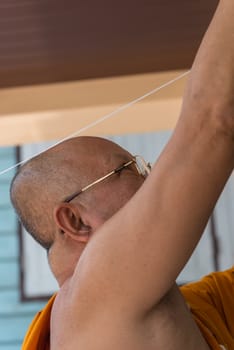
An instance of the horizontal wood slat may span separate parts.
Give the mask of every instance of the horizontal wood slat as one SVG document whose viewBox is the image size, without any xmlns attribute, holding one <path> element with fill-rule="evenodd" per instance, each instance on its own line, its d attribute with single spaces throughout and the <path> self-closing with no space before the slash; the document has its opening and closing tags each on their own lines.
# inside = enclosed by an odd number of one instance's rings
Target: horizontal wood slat
<svg viewBox="0 0 234 350">
<path fill-rule="evenodd" d="M 6 208 L 8 209 L 4 209 L 0 210 L 0 235 L 3 234 L 5 234 L 9 232 L 16 232 L 17 230 L 17 221 L 16 217 L 13 212 L 13 209 L 10 207 Z"/>
<path fill-rule="evenodd" d="M 5 343 L 10 343 L 22 342 L 22 335 L 25 334 L 28 327 L 33 317 L 32 314 L 31 314 L 26 317 L 25 315 L 20 316 L 16 318 L 15 315 L 13 320 L 13 317 L 6 317 L 0 318 L 1 339 L 1 340 L 0 344 L 4 342 Z"/>
<path fill-rule="evenodd" d="M 15 287 L 17 288 L 19 284 L 19 268 L 18 261 L 17 259 L 13 259 L 10 261 L 7 260 L 5 263 L 4 261 L 0 263 L 0 289 L 3 288 L 11 288 Z"/>
<path fill-rule="evenodd" d="M 19 242 L 16 233 L 9 233 L 8 235 L 4 235 L 0 234 L 0 261 L 2 261 L 5 259 L 14 259 L 18 258 L 19 252 Z"/>
<path fill-rule="evenodd" d="M 189 1 L 183 0 L 178 1 L 164 0 L 142 2 L 133 0 L 113 2 L 106 0 L 95 2 L 90 0 L 65 2 L 61 0 L 23 1 L 16 1 L 2 0 L 0 6 L 0 86 L 2 87 L 83 79 L 175 69 L 183 69 L 190 67 L 197 48 L 217 4 L 218 0 L 208 0 L 204 2 L 193 0 Z"/>
</svg>

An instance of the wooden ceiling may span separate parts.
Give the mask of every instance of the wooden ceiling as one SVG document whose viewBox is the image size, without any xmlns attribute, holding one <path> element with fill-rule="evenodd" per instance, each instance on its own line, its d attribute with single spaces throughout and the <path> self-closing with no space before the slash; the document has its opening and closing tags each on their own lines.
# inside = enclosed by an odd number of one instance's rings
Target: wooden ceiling
<svg viewBox="0 0 234 350">
<path fill-rule="evenodd" d="M 147 0 L 143 1 L 133 0 L 118 1 L 102 0 L 72 0 L 68 1 L 54 0 L 1 0 L 0 5 L 0 84 L 1 88 L 103 77 L 170 70 L 186 69 L 191 66 L 196 51 L 219 0 Z"/>
</svg>

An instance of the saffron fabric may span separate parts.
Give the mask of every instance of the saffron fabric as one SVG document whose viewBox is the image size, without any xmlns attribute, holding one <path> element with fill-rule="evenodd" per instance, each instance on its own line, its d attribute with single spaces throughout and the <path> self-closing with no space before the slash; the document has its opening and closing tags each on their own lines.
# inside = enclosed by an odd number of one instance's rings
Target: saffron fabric
<svg viewBox="0 0 234 350">
<path fill-rule="evenodd" d="M 234 267 L 224 272 L 215 272 L 203 278 L 201 281 L 185 285 L 180 289 L 200 330 L 212 350 L 218 350 L 223 349 L 230 350 L 234 350 Z"/>
<path fill-rule="evenodd" d="M 51 311 L 56 294 L 50 298 L 50 299 L 45 307 L 42 311 L 37 313 L 32 322 L 27 332 L 22 346 L 22 350 L 49 350 L 50 348 L 50 321 Z"/>
<path fill-rule="evenodd" d="M 234 350 L 234 268 L 223 272 L 216 272 L 204 277 L 201 281 L 189 284 L 180 288 L 181 291 L 200 330 L 212 350 L 219 350 L 223 349 L 230 350 Z M 56 295 L 53 295 L 43 310 L 36 315 L 29 328 L 22 346 L 22 350 L 50 350 L 50 319 L 52 306 Z"/>
</svg>

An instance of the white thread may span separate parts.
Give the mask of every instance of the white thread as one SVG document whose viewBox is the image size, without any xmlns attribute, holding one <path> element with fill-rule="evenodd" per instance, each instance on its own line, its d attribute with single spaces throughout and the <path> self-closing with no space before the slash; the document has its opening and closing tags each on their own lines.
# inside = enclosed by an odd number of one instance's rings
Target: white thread
<svg viewBox="0 0 234 350">
<path fill-rule="evenodd" d="M 113 117 L 123 111 L 135 104 L 152 95 L 181 79 L 187 75 L 189 74 L 190 70 L 186 72 L 169 81 L 139 97 L 119 107 L 113 111 L 91 123 L 71 134 L 62 139 L 51 146 L 42 151 L 37 153 L 30 157 L 17 163 L 12 166 L 0 171 L 0 176 L 8 172 L 25 163 L 34 157 L 39 155 L 58 145 L 63 142 L 73 137 L 78 135 L 83 132 L 99 124 L 112 117 Z"/>
</svg>

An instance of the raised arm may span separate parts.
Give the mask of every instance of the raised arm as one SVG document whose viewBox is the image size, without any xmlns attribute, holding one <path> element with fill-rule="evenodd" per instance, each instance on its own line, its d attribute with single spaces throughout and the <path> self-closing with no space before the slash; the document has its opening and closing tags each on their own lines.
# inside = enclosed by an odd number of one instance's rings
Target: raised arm
<svg viewBox="0 0 234 350">
<path fill-rule="evenodd" d="M 233 168 L 234 162 L 233 145 L 234 133 L 234 0 L 221 0 L 213 20 L 206 34 L 195 60 L 186 90 L 181 114 L 174 133 L 152 172 L 135 196 L 94 235 L 87 247 L 77 267 L 73 281 L 77 286 L 80 300 L 86 301 L 92 311 L 103 309 L 103 305 L 111 310 L 126 310 L 143 315 L 157 304 L 169 290 L 190 256 L 202 234 L 210 214 Z"/>
</svg>

